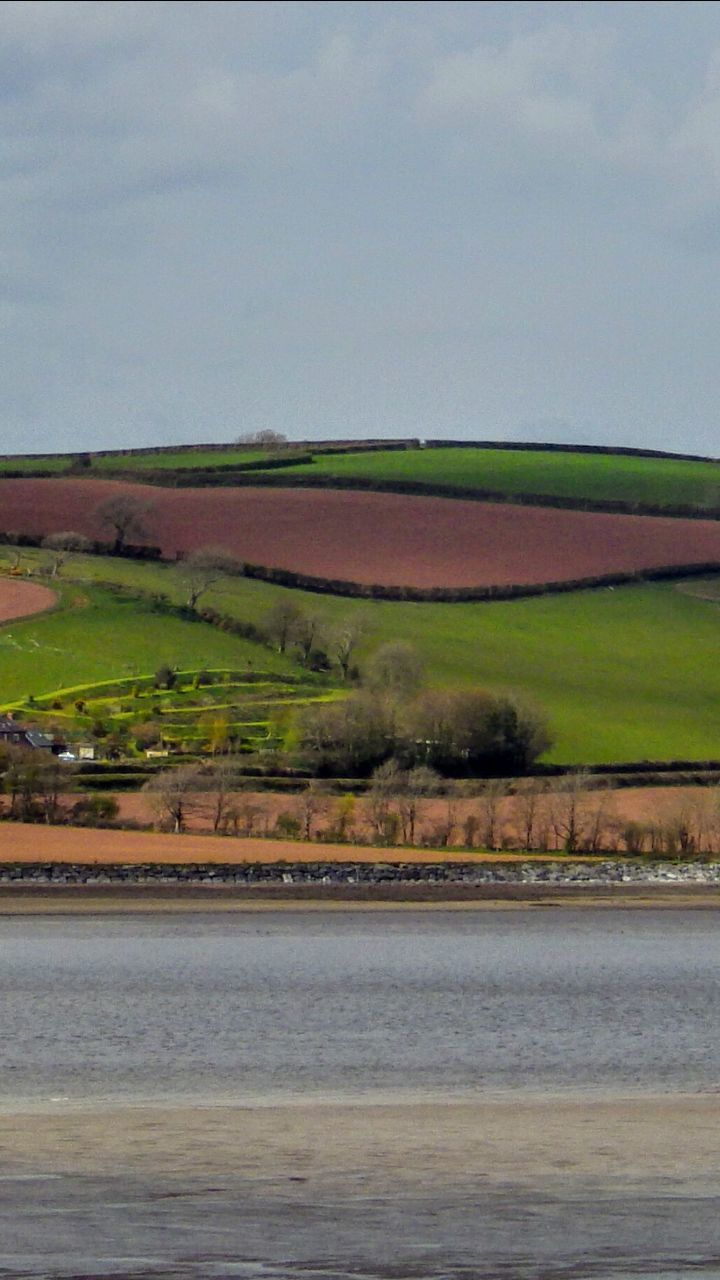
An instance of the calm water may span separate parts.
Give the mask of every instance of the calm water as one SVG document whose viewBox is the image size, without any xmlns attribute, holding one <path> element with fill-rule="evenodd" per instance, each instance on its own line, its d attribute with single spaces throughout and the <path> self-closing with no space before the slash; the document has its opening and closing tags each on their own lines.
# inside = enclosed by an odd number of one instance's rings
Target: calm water
<svg viewBox="0 0 720 1280">
<path fill-rule="evenodd" d="M 240 1096 L 268 1091 L 410 1089 L 706 1088 L 720 1086 L 720 920 L 714 912 L 563 912 L 527 912 L 282 914 L 124 918 L 0 919 L 0 1078 L 3 1097 L 143 1098 L 203 1092 Z"/>
<path fill-rule="evenodd" d="M 195 1094 L 247 1100 L 255 1095 L 447 1091 L 706 1091 L 720 1088 L 720 918 L 715 912 L 547 911 L 290 913 L 0 920 L 0 1087 L 6 1107 L 20 1100 L 173 1100 Z M 280 1280 L 330 1280 L 334 1277 L 461 1278 L 679 1278 L 720 1276 L 720 1196 L 672 1186 L 628 1198 L 612 1190 L 589 1198 L 569 1185 L 566 1193 L 519 1195 L 513 1188 L 429 1199 L 303 1201 L 301 1191 L 284 1205 L 229 1184 L 208 1194 L 207 1177 L 178 1201 L 122 1175 L 89 1181 L 73 1175 L 70 1156 L 67 1177 L 0 1178 L 0 1277 L 244 1277 Z"/>
</svg>

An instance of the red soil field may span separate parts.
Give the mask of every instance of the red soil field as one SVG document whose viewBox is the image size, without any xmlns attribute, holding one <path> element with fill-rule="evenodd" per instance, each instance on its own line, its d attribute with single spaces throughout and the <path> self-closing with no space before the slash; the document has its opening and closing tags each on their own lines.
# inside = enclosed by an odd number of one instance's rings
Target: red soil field
<svg viewBox="0 0 720 1280">
<path fill-rule="evenodd" d="M 357 491 L 251 488 L 169 490 L 118 482 L 63 478 L 0 480 L 0 528 L 33 533 L 74 530 L 91 536 L 110 537 L 93 513 L 101 500 L 123 491 L 153 504 L 147 541 L 160 545 L 167 557 L 205 545 L 222 545 L 247 562 L 362 583 L 428 588 L 540 583 L 652 568 L 720 560 L 720 522 L 606 514 Z"/>
<path fill-rule="evenodd" d="M 0 623 L 25 617 L 47 610 L 55 603 L 56 595 L 46 587 L 9 578 L 0 578 Z"/>
<path fill-rule="evenodd" d="M 304 842 L 253 837 L 220 837 L 199 833 L 208 823 L 198 820 L 188 834 L 179 835 L 134 831 L 85 829 L 4 822 L 0 824 L 0 863 L 16 862 L 153 863 L 195 863 L 356 862 L 406 862 L 425 863 L 467 861 L 527 861 L 530 854 L 509 852 L 481 854 L 457 850 L 447 850 Z M 611 813 L 616 822 L 664 820 L 684 809 L 708 802 L 708 788 L 691 787 L 658 787 L 621 790 L 612 794 Z M 118 796 L 122 817 L 150 821 L 152 813 L 145 797 L 138 795 Z M 280 809 L 293 809 L 293 797 L 243 793 L 243 800 L 255 800 L 264 805 L 272 821 Z M 457 804 L 458 827 L 469 811 L 477 809 L 477 802 L 465 799 Z M 426 821 L 441 814 L 443 801 L 429 802 L 425 812 Z M 503 804 L 504 820 L 512 826 L 512 799 Z M 587 802 L 590 806 L 597 798 L 591 794 Z"/>
</svg>

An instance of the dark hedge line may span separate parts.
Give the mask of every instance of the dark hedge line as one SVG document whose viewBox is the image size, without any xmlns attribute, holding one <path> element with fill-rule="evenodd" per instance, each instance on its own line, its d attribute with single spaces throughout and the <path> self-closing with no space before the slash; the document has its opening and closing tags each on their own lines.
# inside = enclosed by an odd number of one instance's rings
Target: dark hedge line
<svg viewBox="0 0 720 1280">
<path fill-rule="evenodd" d="M 301 574 L 294 571 L 250 564 L 244 566 L 244 576 L 278 585 L 316 593 L 377 600 L 446 603 L 488 602 L 627 585 L 659 580 L 699 576 L 720 572 L 720 562 L 706 562 L 701 564 L 678 566 L 663 566 L 642 571 L 618 573 L 536 584 L 515 584 L 458 588 L 419 588 L 378 584 L 365 584 Z"/>
<path fill-rule="evenodd" d="M 162 551 L 160 547 L 149 545 L 141 545 L 127 544 L 118 550 L 112 542 L 88 539 L 88 545 L 84 554 L 94 554 L 117 558 L 126 558 L 136 560 L 151 560 L 156 561 L 162 559 Z M 37 533 L 21 533 L 14 531 L 0 531 L 0 544 L 20 547 L 41 548 L 46 535 Z"/>
</svg>

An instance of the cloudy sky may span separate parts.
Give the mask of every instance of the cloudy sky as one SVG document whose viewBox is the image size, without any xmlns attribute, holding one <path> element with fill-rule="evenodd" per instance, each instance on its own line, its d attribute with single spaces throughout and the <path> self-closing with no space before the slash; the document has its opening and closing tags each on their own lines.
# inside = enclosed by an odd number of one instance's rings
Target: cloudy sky
<svg viewBox="0 0 720 1280">
<path fill-rule="evenodd" d="M 228 439 L 267 426 L 297 438 L 406 435 L 621 443 L 720 453 L 720 3 L 382 3 L 66 3 L 0 2 L 0 303 L 3 377 L 0 452 Z"/>
</svg>

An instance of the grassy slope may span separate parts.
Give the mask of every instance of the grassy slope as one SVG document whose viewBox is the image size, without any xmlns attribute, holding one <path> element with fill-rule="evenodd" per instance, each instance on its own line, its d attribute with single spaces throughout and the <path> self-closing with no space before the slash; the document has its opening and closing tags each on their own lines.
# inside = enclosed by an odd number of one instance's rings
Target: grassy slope
<svg viewBox="0 0 720 1280">
<path fill-rule="evenodd" d="M 720 504 L 720 466 L 714 463 L 615 455 L 463 448 L 453 449 L 438 448 L 320 456 L 314 462 L 289 469 L 288 474 L 316 474 L 386 480 L 413 480 L 495 490 L 509 494 L 527 492 L 573 498 L 609 499 L 656 504 L 696 504 L 702 506 Z"/>
<path fill-rule="evenodd" d="M 419 605 L 345 600 L 289 591 L 238 578 L 207 597 L 207 602 L 249 620 L 260 621 L 277 598 L 292 598 L 330 623 L 352 617 L 364 619 L 365 633 L 360 659 L 385 640 L 410 637 L 425 657 L 432 681 L 445 684 L 477 684 L 516 691 L 537 702 L 551 717 L 557 742 L 549 757 L 566 762 L 720 757 L 720 666 L 716 660 L 720 623 L 720 610 L 715 602 L 695 598 L 670 585 L 652 585 L 486 605 Z M 72 637 L 59 614 L 9 627 L 0 634 L 36 636 L 46 646 L 59 626 L 63 656 L 43 655 L 42 676 L 36 675 L 37 692 L 78 680 L 126 674 L 130 661 L 146 672 L 169 660 L 186 666 L 237 663 L 240 641 L 200 625 L 173 622 L 111 601 L 86 625 L 87 613 L 78 611 Z M 165 592 L 179 601 L 182 591 L 174 568 L 79 557 L 72 571 Z M 7 671 L 19 695 L 26 693 L 29 675 L 14 676 L 5 642 L 0 643 L 0 685 L 8 690 Z M 107 641 L 108 631 L 122 637 L 122 650 L 115 657 Z M 274 655 L 250 646 L 263 666 L 270 667 Z"/>
<path fill-rule="evenodd" d="M 79 589 L 65 584 L 61 607 L 52 613 L 0 627 L 0 684 L 3 705 L 24 697 L 118 676 L 151 673 L 165 662 L 186 669 L 229 666 L 241 668 L 251 662 L 255 668 L 282 672 L 291 670 L 293 664 L 263 648 L 201 623 L 194 623 L 153 612 L 149 606 L 119 598 L 97 587 Z"/>
</svg>

